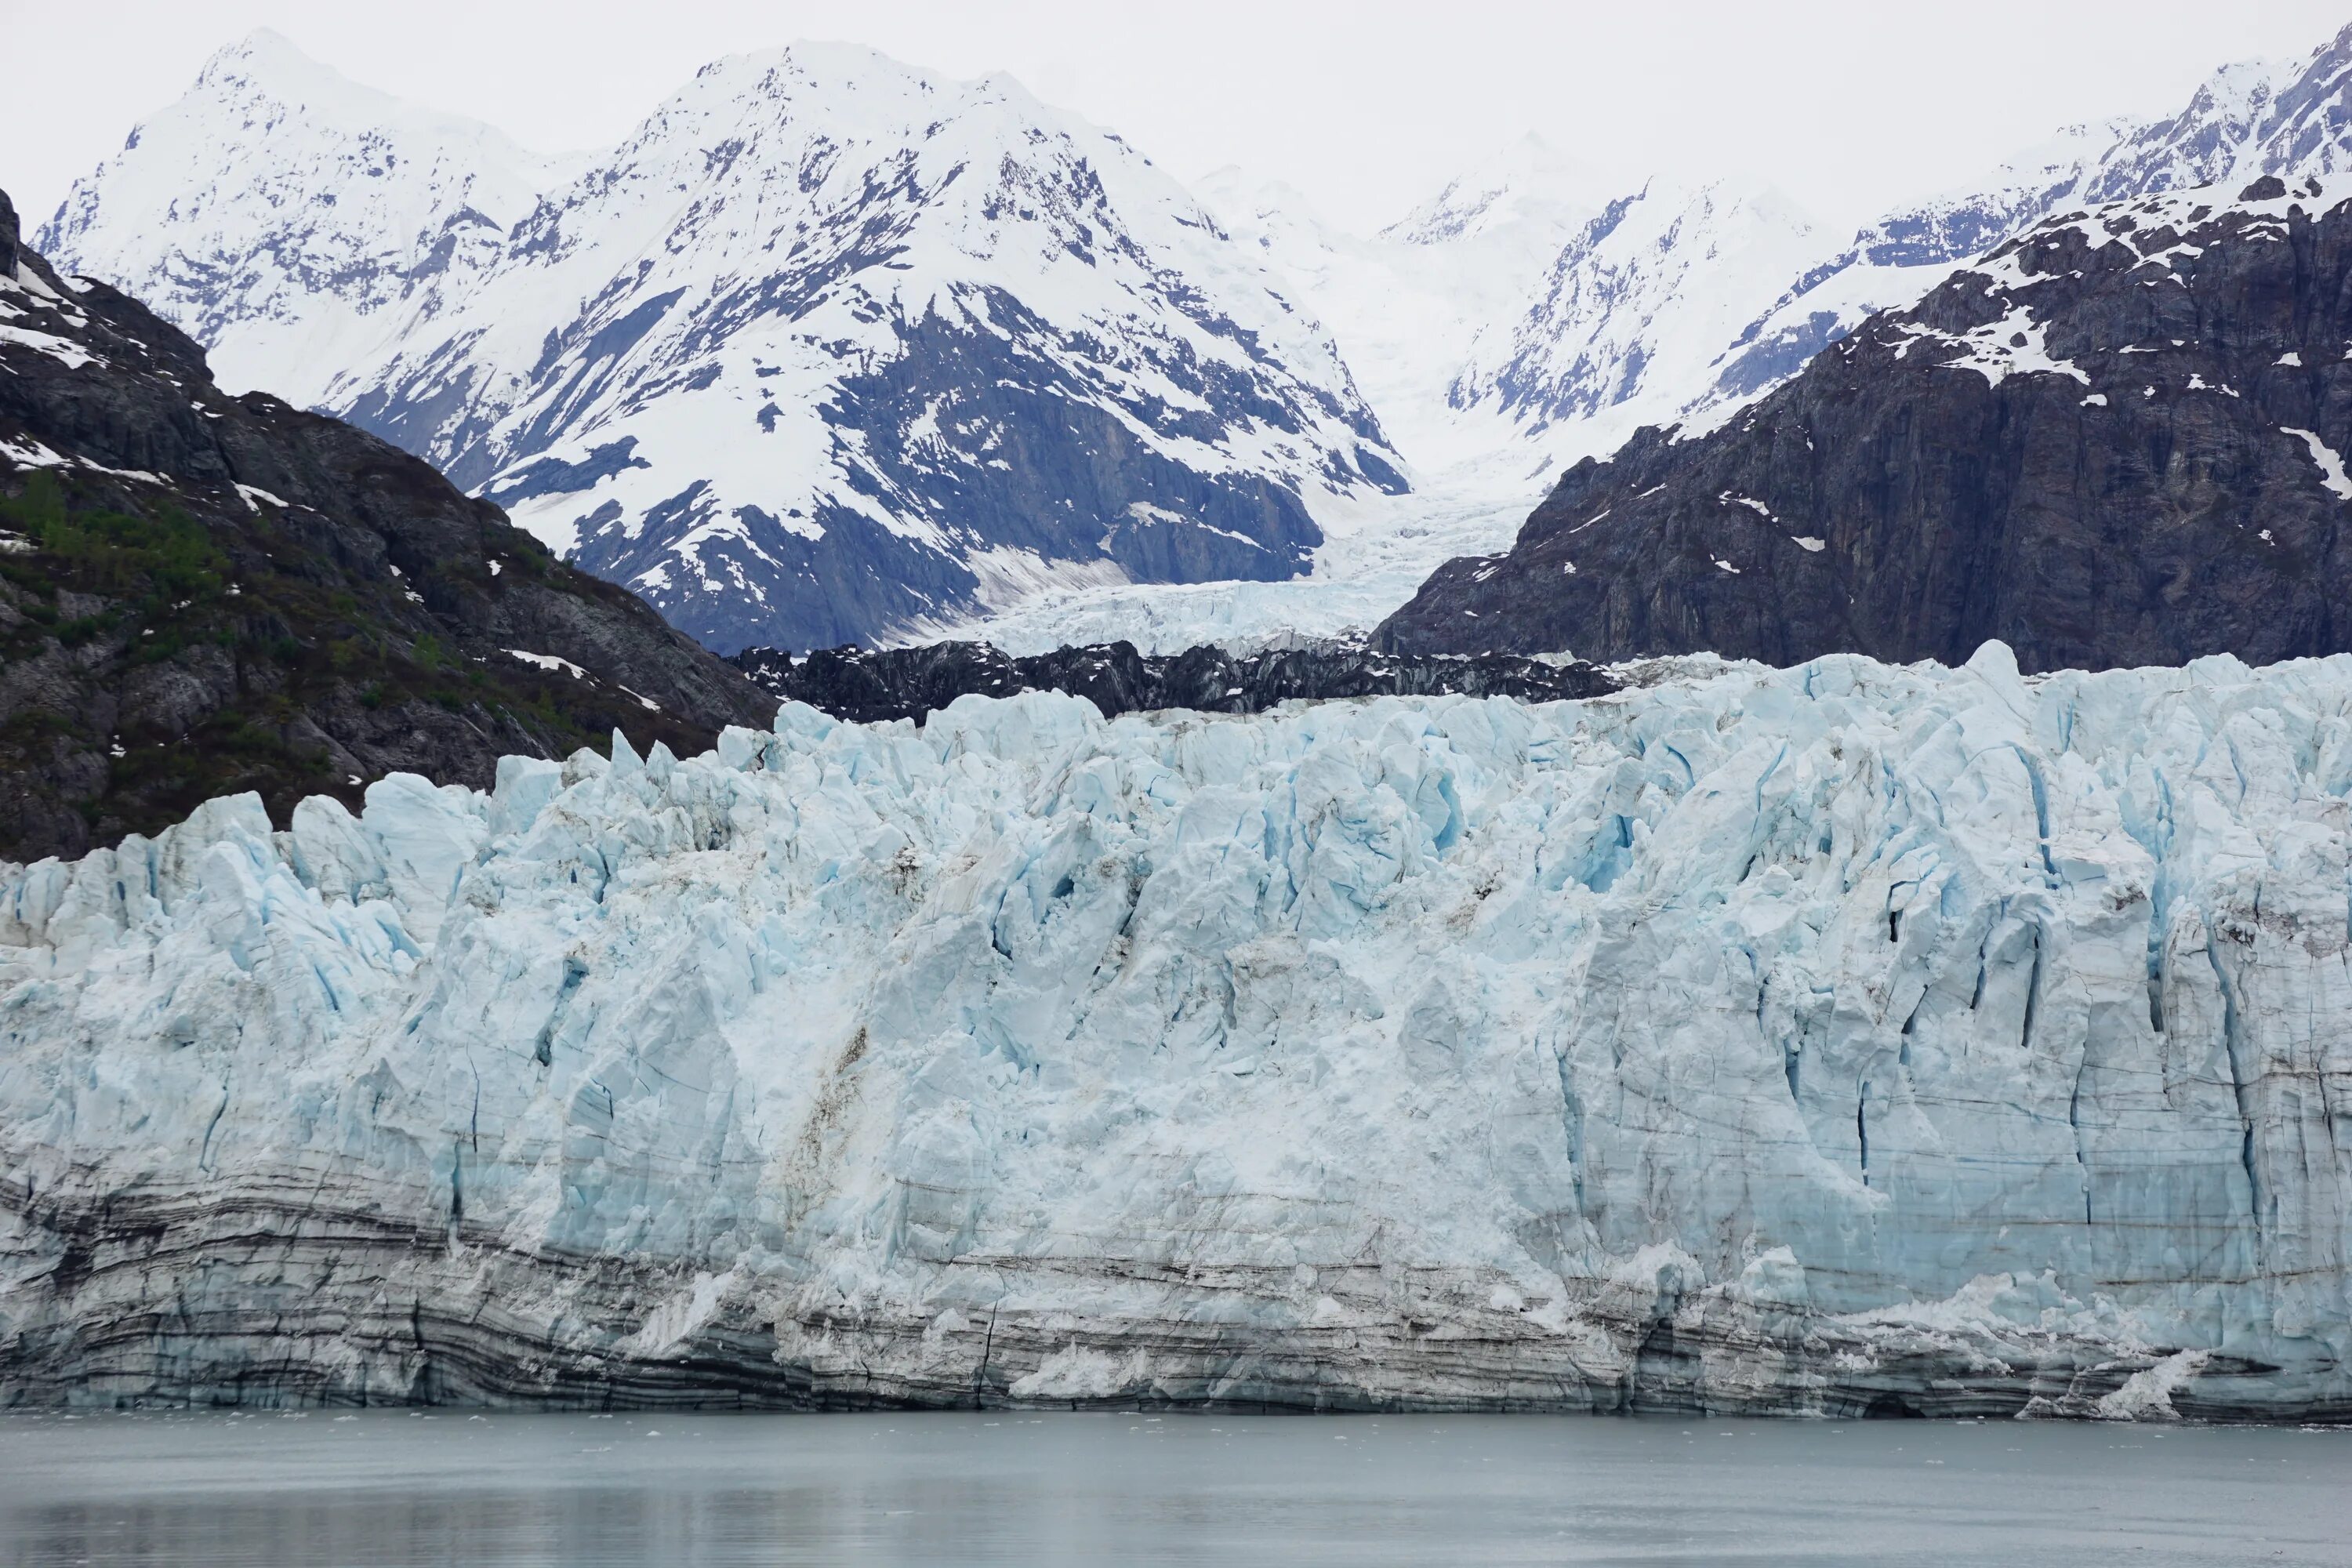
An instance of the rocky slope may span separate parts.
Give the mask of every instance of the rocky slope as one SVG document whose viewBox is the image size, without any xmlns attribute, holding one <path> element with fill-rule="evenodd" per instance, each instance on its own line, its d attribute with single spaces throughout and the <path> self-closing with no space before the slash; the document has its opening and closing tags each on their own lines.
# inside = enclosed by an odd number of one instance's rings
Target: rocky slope
<svg viewBox="0 0 2352 1568">
<path fill-rule="evenodd" d="M 1328 337 L 1176 184 L 1117 137 L 1045 109 L 1007 78 L 955 83 L 851 47 L 812 46 L 713 62 L 614 148 L 563 166 L 530 163 L 486 129 L 418 116 L 258 36 L 217 58 L 185 99 L 78 187 L 45 234 L 65 265 L 152 293 L 160 311 L 212 339 L 233 373 L 349 418 L 432 460 L 588 570 L 630 587 L 715 648 L 828 647 L 1010 603 L 1051 584 L 1288 578 L 1321 537 L 1317 510 L 1404 488 L 1403 473 Z"/>
<path fill-rule="evenodd" d="M 919 722 L 967 694 L 1000 698 L 1034 690 L 1061 692 L 1087 699 L 1104 717 L 1164 710 L 1234 714 L 1262 712 L 1286 702 L 1398 695 L 1506 696 L 1529 700 L 1593 697 L 1616 689 L 1615 681 L 1590 665 L 1551 663 L 1504 656 L 1394 656 L 1340 642 L 1276 647 L 1236 654 L 1205 644 L 1176 655 L 1145 656 L 1130 643 L 1065 647 L 1020 658 L 985 644 L 952 641 L 889 650 L 823 649 L 801 660 L 771 649 L 747 650 L 731 660 L 764 689 L 844 720 L 866 723 L 905 719 Z"/>
<path fill-rule="evenodd" d="M 1894 660 L 1964 658 L 1982 639 L 2005 639 L 2029 668 L 2171 663 L 2224 650 L 2258 662 L 2352 648 L 2352 489 L 2340 454 L 2352 450 L 2352 212 L 2344 185 L 2265 180 L 2242 192 L 2187 192 L 2062 216 L 2010 242 L 1911 309 L 1883 313 L 1725 429 L 1690 439 L 1648 430 L 1608 461 L 1586 461 L 1563 478 L 1504 556 L 1451 562 L 1381 628 L 1382 645 L 1401 651 L 1564 650 L 1601 661 L 1701 649 L 1785 665 L 1843 649 Z"/>
<path fill-rule="evenodd" d="M 0 1395 L 7 1403 L 1126 1404 L 2352 1418 L 2352 1115 L 2346 889 L 2352 851 L 2352 659 L 2023 679 L 1996 647 L 1959 671 L 1833 657 L 1788 673 L 1739 668 L 1580 703 L 1388 698 L 1255 716 L 1102 719 L 1075 698 L 962 699 L 915 728 L 838 724 L 798 705 L 695 760 L 632 752 L 505 764 L 491 795 L 388 778 L 352 813 L 315 800 L 276 834 L 250 799 L 220 800 L 155 840 L 0 874 Z"/>
<path fill-rule="evenodd" d="M 167 826 L 215 795 L 254 789 L 280 820 L 302 796 L 326 792 L 357 803 L 362 784 L 393 770 L 418 770 L 446 783 L 488 786 L 501 753 L 557 754 L 620 726 L 643 743 L 701 750 L 720 726 L 771 713 L 774 704 L 625 593 L 559 563 L 488 503 L 466 499 L 425 464 L 359 431 L 257 394 L 231 399 L 214 385 L 199 347 L 134 301 L 102 284 L 67 280 L 20 242 L 14 208 L 0 195 L 0 858 L 68 854 Z"/>
</svg>

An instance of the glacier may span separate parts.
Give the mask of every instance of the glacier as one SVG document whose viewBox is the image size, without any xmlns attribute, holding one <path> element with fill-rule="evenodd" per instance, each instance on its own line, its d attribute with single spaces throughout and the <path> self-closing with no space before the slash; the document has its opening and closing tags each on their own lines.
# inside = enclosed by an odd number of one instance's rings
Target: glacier
<svg viewBox="0 0 2352 1568">
<path fill-rule="evenodd" d="M 1960 669 L 1833 657 L 1786 671 L 1696 659 L 1630 672 L 1646 684 L 1588 702 L 1379 699 L 1236 717 L 1099 714 L 1058 693 L 960 700 L 924 725 L 851 726 L 787 705 L 770 731 L 730 729 L 710 754 L 509 759 L 488 794 L 387 777 L 356 814 L 314 798 L 276 829 L 251 796 L 218 799 L 151 841 L 0 871 L 0 1402 L 12 1404 L 1163 1405 L 2256 1418 L 2347 1416 L 2347 1086 L 2352 1084 L 2352 658 L 2024 677 L 1993 643 Z"/>
</svg>

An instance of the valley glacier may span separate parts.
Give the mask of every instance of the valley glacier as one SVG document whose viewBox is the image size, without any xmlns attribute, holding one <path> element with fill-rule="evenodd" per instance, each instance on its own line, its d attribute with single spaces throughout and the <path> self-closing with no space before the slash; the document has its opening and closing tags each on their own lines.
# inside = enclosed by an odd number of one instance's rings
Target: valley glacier
<svg viewBox="0 0 2352 1568">
<path fill-rule="evenodd" d="M 2352 658 L 2023 678 L 1996 643 L 1959 670 L 1835 657 L 1784 671 L 1698 660 L 1632 673 L 1651 684 L 1578 704 L 1432 698 L 1301 705 L 1252 718 L 1124 717 L 1053 693 L 961 700 L 922 727 L 842 725 L 798 704 L 699 757 L 509 759 L 488 795 L 395 774 L 370 787 L 363 815 L 314 798 L 275 832 L 252 796 L 219 799 L 151 842 L 0 871 L 0 1403 L 1173 1404 L 2291 1418 L 2345 1415 L 2352 1043 Z"/>
</svg>

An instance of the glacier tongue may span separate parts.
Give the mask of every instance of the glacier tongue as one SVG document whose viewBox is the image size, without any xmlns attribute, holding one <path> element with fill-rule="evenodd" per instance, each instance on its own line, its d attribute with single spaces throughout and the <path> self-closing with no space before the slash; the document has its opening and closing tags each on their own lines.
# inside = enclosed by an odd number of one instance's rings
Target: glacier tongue
<svg viewBox="0 0 2352 1568">
<path fill-rule="evenodd" d="M 509 763 L 490 795 L 387 778 L 357 816 L 316 800 L 275 832 L 250 796 L 217 801 L 152 841 L 0 874 L 0 1400 L 39 1401 L 1087 1402 L 2290 1416 L 2352 1413 L 2346 1377 L 2352 659 L 2023 679 L 1996 644 L 1962 670 L 1834 658 L 1785 672 L 1743 666 L 1584 703 L 1375 700 L 1238 719 L 1100 717 L 1072 698 L 965 699 L 917 729 L 840 725 L 800 706 L 703 755 Z"/>
</svg>

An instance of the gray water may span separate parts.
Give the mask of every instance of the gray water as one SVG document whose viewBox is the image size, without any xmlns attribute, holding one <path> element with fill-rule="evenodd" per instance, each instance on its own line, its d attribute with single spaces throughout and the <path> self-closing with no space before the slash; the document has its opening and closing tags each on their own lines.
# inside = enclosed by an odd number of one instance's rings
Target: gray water
<svg viewBox="0 0 2352 1568">
<path fill-rule="evenodd" d="M 1071 1415 L 530 1416 L 437 1414 L 0 1416 L 0 1560 L 9 1564 L 563 1565 L 1269 1563 L 2326 1563 L 2352 1562 L 2352 1432 L 2129 1427 L 2016 1423 L 1769 1423 L 1528 1417 L 1251 1417 Z"/>
</svg>

